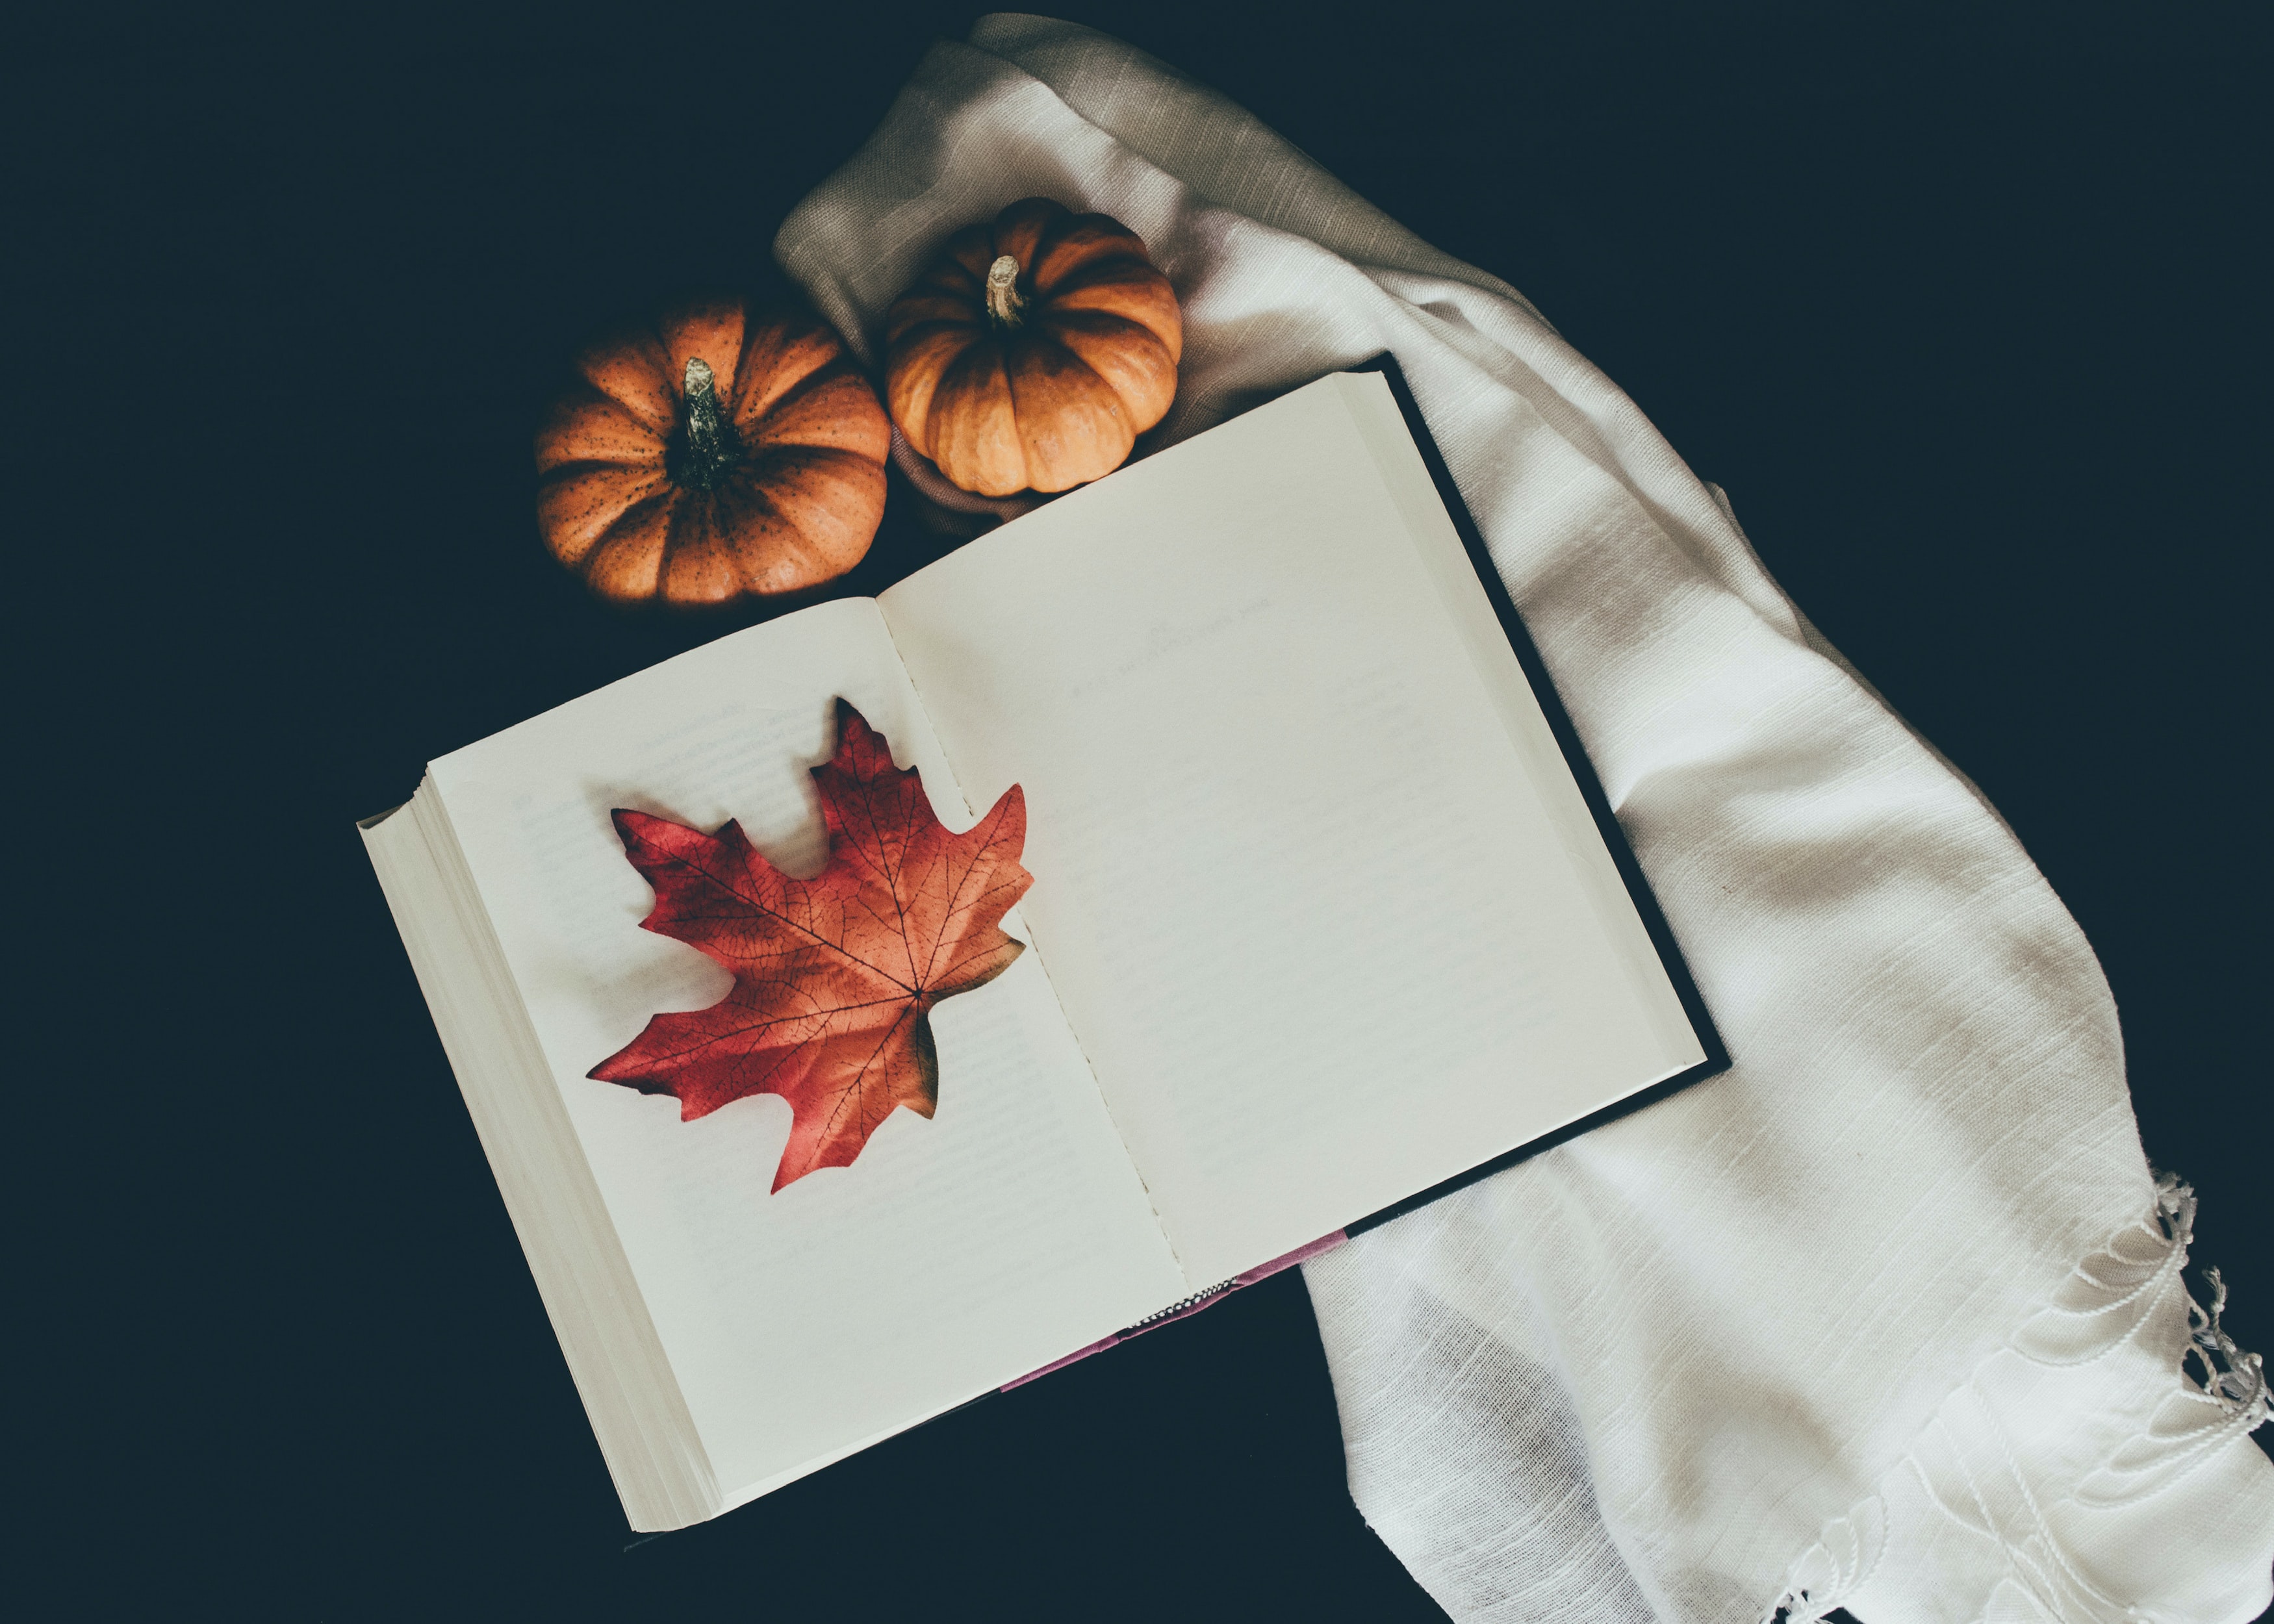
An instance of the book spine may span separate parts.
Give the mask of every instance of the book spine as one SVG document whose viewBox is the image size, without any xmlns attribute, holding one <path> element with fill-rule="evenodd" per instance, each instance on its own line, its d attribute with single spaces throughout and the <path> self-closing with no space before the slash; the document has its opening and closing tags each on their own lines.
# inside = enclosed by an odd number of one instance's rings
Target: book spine
<svg viewBox="0 0 2274 1624">
<path fill-rule="evenodd" d="M 1338 1247 L 1348 1238 L 1344 1231 L 1338 1230 L 1179 1301 L 1111 1335 L 1078 1350 L 1046 1365 L 1003 1385 L 998 1391 L 1007 1392 L 1146 1333 L 1210 1307 L 1228 1295 Z"/>
</svg>

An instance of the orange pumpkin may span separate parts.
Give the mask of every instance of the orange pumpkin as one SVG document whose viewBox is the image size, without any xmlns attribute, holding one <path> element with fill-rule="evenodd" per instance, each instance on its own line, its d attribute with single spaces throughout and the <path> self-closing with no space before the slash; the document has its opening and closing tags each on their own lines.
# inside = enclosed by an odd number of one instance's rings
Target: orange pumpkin
<svg viewBox="0 0 2274 1624">
<path fill-rule="evenodd" d="M 1172 402 L 1182 345 L 1181 315 L 1173 292 L 1135 233 L 1103 214 L 1076 214 L 1046 198 L 1013 203 L 990 223 L 964 229 L 886 314 L 887 395 L 893 420 L 908 442 L 958 487 L 990 496 L 1065 490 L 1111 472 L 1128 457 L 1136 435 L 1160 421 Z"/>
<path fill-rule="evenodd" d="M 689 304 L 588 348 L 576 362 L 582 384 L 554 404 L 537 438 L 539 523 L 547 548 L 604 599 L 697 606 L 797 591 L 842 575 L 866 554 L 883 513 L 890 432 L 880 402 L 831 327 L 808 314 L 749 312 L 739 299 Z"/>
</svg>

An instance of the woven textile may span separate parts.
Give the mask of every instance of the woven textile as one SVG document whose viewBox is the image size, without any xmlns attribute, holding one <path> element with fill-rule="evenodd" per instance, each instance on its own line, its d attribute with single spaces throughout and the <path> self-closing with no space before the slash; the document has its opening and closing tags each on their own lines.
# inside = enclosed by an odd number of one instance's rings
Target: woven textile
<svg viewBox="0 0 2274 1624">
<path fill-rule="evenodd" d="M 1184 301 L 1188 342 L 1178 405 L 1141 451 L 1187 436 L 1282 390 L 1386 349 L 1395 352 L 1597 768 L 1736 1062 L 1729 1072 L 1399 1221 L 1305 1267 L 1341 1410 L 1352 1492 L 1369 1522 L 1456 1619 L 1754 1622 L 1783 1604 L 1805 1618 L 1843 1605 L 1871 1624 L 1985 1619 L 2246 1620 L 2267 1603 L 2274 1539 L 2274 1468 L 2245 1434 L 2267 1414 L 2263 1377 L 2210 1330 L 2189 1376 L 2190 1306 L 2180 1282 L 2193 1197 L 2146 1167 L 2130 1111 L 2113 1004 L 2076 926 L 1996 814 L 1831 650 L 1764 571 L 1719 492 L 1693 476 L 1637 409 L 1509 286 L 1419 242 L 1234 105 L 1116 40 L 1040 18 L 996 15 L 929 56 L 874 138 L 785 223 L 776 255 L 872 361 L 882 312 L 949 232 L 1031 193 L 1115 214 L 1141 234 Z"/>
</svg>

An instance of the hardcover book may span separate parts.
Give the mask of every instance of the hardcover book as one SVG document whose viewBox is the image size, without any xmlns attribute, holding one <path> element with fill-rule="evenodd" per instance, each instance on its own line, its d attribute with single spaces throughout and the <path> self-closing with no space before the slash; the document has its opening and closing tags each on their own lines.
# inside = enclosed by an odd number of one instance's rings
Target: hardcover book
<svg viewBox="0 0 2274 1624">
<path fill-rule="evenodd" d="M 412 801 L 362 825 L 364 838 L 633 1528 L 666 1530 L 713 1516 L 895 1432 L 1218 1297 L 1227 1289 L 1727 1064 L 1704 1010 L 1500 583 L 1392 368 L 1334 373 L 1008 523 L 873 598 L 831 601 L 727 636 L 433 762 Z"/>
</svg>

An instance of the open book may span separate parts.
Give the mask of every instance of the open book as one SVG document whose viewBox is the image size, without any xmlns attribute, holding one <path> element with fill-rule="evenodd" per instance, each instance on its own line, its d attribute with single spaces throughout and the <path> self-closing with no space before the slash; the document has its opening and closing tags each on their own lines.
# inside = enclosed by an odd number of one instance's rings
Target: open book
<svg viewBox="0 0 2274 1624">
<path fill-rule="evenodd" d="M 651 1530 L 703 1520 L 1632 1101 L 1724 1064 L 1702 1008 L 1442 468 L 1382 372 L 1333 374 L 1015 520 L 881 594 L 825 604 L 723 638 L 434 762 L 413 801 L 365 824 L 365 838 L 633 1527 Z M 810 876 L 829 854 L 809 769 L 832 755 L 840 698 L 858 708 L 953 830 L 1022 785 L 1033 885 L 1004 928 L 1029 947 L 993 982 L 937 1007 L 937 1115 L 894 1111 L 855 1161 L 770 1191 L 792 1110 L 766 1094 L 683 1122 L 677 1101 L 587 1077 L 660 1012 L 715 1004 L 730 977 L 692 947 L 638 929 L 651 899 L 610 820 L 623 807 L 711 831 L 734 819 L 776 868 Z"/>
</svg>

